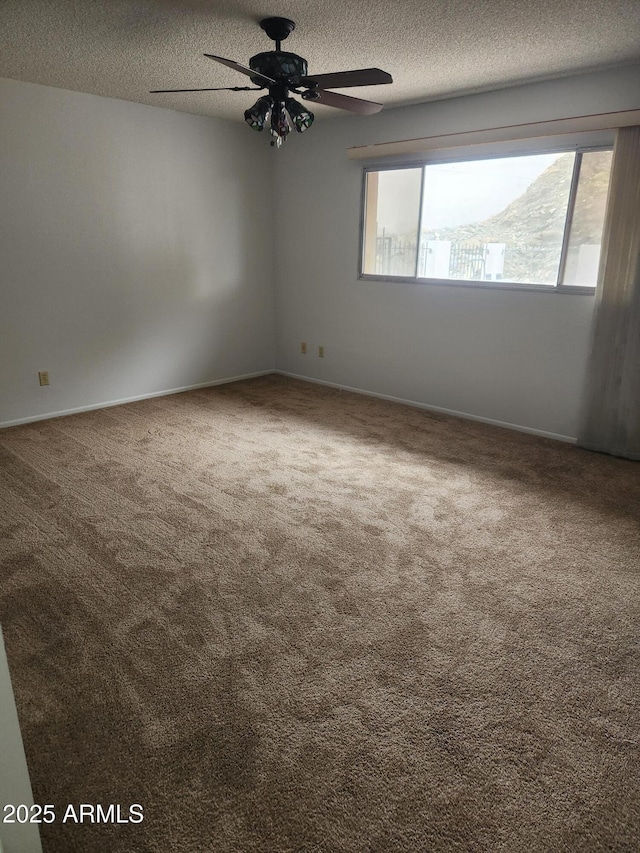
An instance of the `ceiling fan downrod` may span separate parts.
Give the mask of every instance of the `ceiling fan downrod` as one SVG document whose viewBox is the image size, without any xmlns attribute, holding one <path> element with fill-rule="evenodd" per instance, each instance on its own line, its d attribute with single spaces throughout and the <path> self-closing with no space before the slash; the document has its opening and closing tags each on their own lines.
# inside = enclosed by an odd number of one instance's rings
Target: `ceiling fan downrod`
<svg viewBox="0 0 640 853">
<path fill-rule="evenodd" d="M 276 51 L 280 53 L 281 47 L 281 42 L 285 40 L 295 28 L 295 23 L 289 19 L 281 17 L 269 17 L 260 21 L 260 26 L 266 33 L 268 37 L 276 43 Z"/>
</svg>

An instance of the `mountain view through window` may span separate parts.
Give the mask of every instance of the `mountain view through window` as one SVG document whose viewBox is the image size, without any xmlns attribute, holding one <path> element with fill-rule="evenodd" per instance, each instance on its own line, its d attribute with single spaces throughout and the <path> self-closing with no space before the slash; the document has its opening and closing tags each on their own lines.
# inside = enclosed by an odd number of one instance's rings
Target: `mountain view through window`
<svg viewBox="0 0 640 853">
<path fill-rule="evenodd" d="M 609 180 L 612 151 L 561 152 L 469 161 L 434 163 L 419 167 L 367 172 L 363 273 L 378 276 L 549 285 L 595 286 Z"/>
</svg>

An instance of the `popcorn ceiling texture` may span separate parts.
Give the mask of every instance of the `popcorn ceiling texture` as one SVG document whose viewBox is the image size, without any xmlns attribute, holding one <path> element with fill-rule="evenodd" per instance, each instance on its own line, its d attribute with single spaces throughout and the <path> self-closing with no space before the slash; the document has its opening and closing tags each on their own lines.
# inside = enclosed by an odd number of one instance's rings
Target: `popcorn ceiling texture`
<svg viewBox="0 0 640 853">
<path fill-rule="evenodd" d="M 339 0 L 263 3 L 256 0 L 115 0 L 4 0 L 0 5 L 0 76 L 180 110 L 241 121 L 243 110 L 255 100 L 254 93 L 216 92 L 150 96 L 149 89 L 250 85 L 247 78 L 202 56 L 206 51 L 247 64 L 250 56 L 274 46 L 257 24 L 261 18 L 275 14 L 293 18 L 297 25 L 285 48 L 306 57 L 312 74 L 375 66 L 392 73 L 393 85 L 361 88 L 352 94 L 394 106 L 640 61 L 640 4 L 635 0 L 540 0 L 528 3 L 517 0 L 413 0 L 393 4 L 383 0 Z M 345 114 L 316 105 L 317 116 Z"/>
<path fill-rule="evenodd" d="M 640 464 L 579 450 L 569 445 L 272 376 L 11 428 L 0 433 L 0 615 L 36 802 L 55 804 L 60 815 L 68 803 L 141 803 L 146 813 L 142 825 L 42 825 L 45 853 L 545 853 L 637 852 L 640 848 L 639 720 Z"/>
</svg>

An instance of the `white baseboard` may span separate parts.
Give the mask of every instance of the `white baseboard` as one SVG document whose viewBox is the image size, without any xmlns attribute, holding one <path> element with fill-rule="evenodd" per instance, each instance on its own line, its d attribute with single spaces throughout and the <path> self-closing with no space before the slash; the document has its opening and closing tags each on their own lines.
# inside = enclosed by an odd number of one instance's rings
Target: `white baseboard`
<svg viewBox="0 0 640 853">
<path fill-rule="evenodd" d="M 0 429 L 38 421 L 61 417 L 73 414 L 121 405 L 132 402 L 225 384 L 272 374 L 276 374 L 295 379 L 385 400 L 433 412 L 483 423 L 573 444 L 578 440 L 573 437 L 542 430 L 436 406 L 346 385 L 275 369 L 269 369 L 252 373 L 219 379 L 201 383 L 110 401 L 8 421 L 0 422 Z"/>
<path fill-rule="evenodd" d="M 115 400 L 53 412 L 46 413 L 10 421 L 0 422 L 0 429 L 38 421 L 56 418 L 78 413 L 112 407 L 142 400 L 165 396 L 192 390 L 220 385 L 271 374 L 274 370 L 270 369 L 253 373 L 224 378 L 196 384 Z"/>
<path fill-rule="evenodd" d="M 573 437 L 511 423 L 445 408 L 358 388 L 279 370 L 275 370 L 274 372 L 287 377 L 296 379 L 385 400 L 437 413 L 479 422 L 516 431 L 565 442 L 575 444 L 577 439 Z"/>
</svg>

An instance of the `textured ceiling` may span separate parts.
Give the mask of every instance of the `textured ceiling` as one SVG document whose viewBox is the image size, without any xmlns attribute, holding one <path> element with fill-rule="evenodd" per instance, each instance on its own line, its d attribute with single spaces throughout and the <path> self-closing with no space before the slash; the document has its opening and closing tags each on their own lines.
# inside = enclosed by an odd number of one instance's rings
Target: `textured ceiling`
<svg viewBox="0 0 640 853">
<path fill-rule="evenodd" d="M 256 96 L 253 92 L 222 92 L 151 95 L 149 89 L 252 85 L 246 77 L 201 55 L 206 51 L 247 64 L 251 55 L 274 47 L 257 23 L 272 14 L 293 18 L 297 28 L 282 47 L 308 59 L 310 73 L 322 73 L 374 66 L 392 73 L 394 84 L 348 90 L 343 93 L 380 101 L 389 106 L 422 101 L 640 61 L 640 0 L 406 0 L 396 3 L 383 0 L 123 0 L 0 0 L 0 76 L 196 113 L 239 120 Z M 314 106 L 317 116 L 344 114 L 331 108 Z"/>
</svg>

